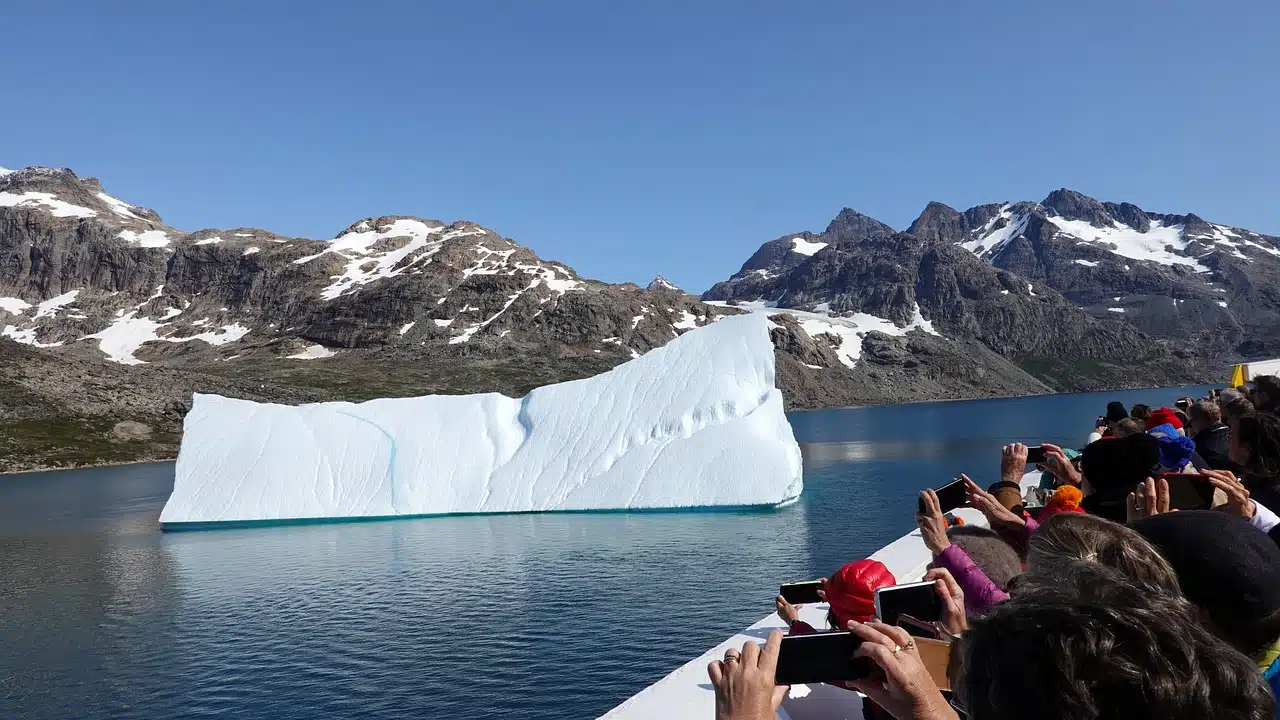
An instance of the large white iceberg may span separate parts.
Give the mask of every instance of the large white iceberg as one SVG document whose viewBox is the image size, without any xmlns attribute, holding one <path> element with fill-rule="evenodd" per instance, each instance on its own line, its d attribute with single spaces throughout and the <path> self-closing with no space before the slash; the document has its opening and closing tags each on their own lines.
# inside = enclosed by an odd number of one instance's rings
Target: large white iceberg
<svg viewBox="0 0 1280 720">
<path fill-rule="evenodd" d="M 520 400 L 497 394 L 441 396 L 287 406 L 197 394 L 186 419 L 173 492 L 159 518 L 163 524 L 472 513 L 777 505 L 798 497 L 802 489 L 800 454 L 775 384 L 774 351 L 763 315 L 724 318 L 596 377 L 539 388 Z"/>
</svg>

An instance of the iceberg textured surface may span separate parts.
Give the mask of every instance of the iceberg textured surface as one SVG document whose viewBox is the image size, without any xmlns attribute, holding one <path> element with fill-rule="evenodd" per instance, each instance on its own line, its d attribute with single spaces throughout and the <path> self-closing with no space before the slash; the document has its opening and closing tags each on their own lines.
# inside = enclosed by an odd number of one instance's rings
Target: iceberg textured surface
<svg viewBox="0 0 1280 720">
<path fill-rule="evenodd" d="M 519 400 L 496 394 L 426 397 L 286 406 L 197 394 L 186 419 L 173 492 L 159 518 L 163 524 L 470 513 L 775 505 L 797 498 L 802 490 L 800 451 L 784 413 L 781 394 L 774 384 L 774 352 L 765 317 L 755 314 L 727 318 L 689 333 L 596 377 L 538 388 Z"/>
</svg>

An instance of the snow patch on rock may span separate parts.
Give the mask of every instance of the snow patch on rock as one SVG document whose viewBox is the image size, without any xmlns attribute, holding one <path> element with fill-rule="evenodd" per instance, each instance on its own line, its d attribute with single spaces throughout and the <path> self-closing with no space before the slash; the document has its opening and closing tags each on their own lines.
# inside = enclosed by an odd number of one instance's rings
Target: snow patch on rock
<svg viewBox="0 0 1280 720">
<path fill-rule="evenodd" d="M 59 199 L 52 193 L 31 191 L 20 193 L 6 191 L 0 193 L 0 207 L 16 207 L 48 209 L 54 217 L 73 217 L 84 218 L 95 217 L 97 213 L 91 209 L 65 202 Z"/>
<path fill-rule="evenodd" d="M 156 248 L 168 246 L 170 241 L 165 231 L 159 230 L 151 230 L 139 232 L 127 229 L 120 232 L 118 237 L 128 242 L 133 243 L 145 248 Z"/>
<path fill-rule="evenodd" d="M 289 359 L 298 359 L 302 360 L 321 359 L 336 356 L 335 352 L 319 344 L 313 344 L 301 351 L 292 355 L 286 356 Z"/>
<path fill-rule="evenodd" d="M 796 237 L 792 239 L 792 251 L 807 256 L 811 256 L 829 245 L 827 243 L 810 241 L 800 237 Z"/>
</svg>

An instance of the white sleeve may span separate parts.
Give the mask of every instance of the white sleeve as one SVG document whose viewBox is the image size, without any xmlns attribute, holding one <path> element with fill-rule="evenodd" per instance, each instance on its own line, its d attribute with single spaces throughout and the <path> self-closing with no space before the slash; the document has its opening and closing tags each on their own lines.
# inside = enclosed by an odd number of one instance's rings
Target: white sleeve
<svg viewBox="0 0 1280 720">
<path fill-rule="evenodd" d="M 1265 533 L 1268 533 L 1278 525 L 1280 525 L 1280 516 L 1278 516 L 1272 511 L 1260 503 L 1253 501 L 1255 510 L 1253 518 L 1250 520 L 1250 524 Z"/>
</svg>

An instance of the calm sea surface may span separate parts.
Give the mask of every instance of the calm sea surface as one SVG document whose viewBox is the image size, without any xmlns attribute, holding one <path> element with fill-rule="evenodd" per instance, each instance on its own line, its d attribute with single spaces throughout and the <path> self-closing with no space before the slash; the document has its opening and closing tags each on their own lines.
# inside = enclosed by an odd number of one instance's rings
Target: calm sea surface
<svg viewBox="0 0 1280 720">
<path fill-rule="evenodd" d="M 1193 389 L 913 405 L 792 414 L 791 421 L 805 454 L 805 491 L 799 503 L 778 511 L 564 514 L 459 517 L 161 534 L 156 519 L 172 487 L 172 463 L 0 477 L 0 718 L 59 718 L 591 718 L 597 716 L 734 632 L 768 614 L 779 582 L 817 577 L 889 543 L 911 528 L 915 492 L 965 471 L 984 484 L 996 479 L 999 445 L 1008 441 L 1081 443 L 1109 399 L 1167 405 Z"/>
</svg>

